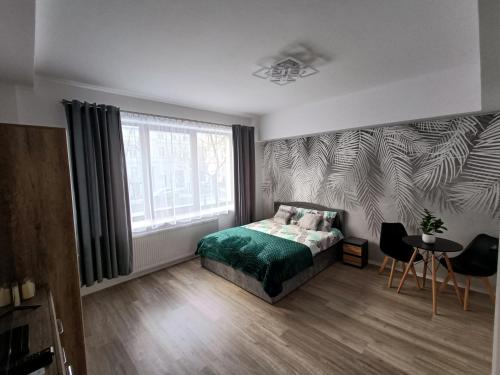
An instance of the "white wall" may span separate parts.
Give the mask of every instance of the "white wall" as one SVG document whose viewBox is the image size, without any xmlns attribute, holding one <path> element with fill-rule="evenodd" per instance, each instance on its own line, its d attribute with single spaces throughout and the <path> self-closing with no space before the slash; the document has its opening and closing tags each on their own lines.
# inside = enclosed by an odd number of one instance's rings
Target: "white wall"
<svg viewBox="0 0 500 375">
<path fill-rule="evenodd" d="M 356 128 L 401 122 L 423 118 L 435 117 L 461 113 L 481 111 L 481 93 L 480 66 L 479 61 L 477 64 L 462 66 L 410 79 L 404 80 L 339 97 L 333 97 L 329 99 L 277 112 L 262 116 L 260 120 L 260 140 L 262 141 L 335 131 L 351 128 Z"/>
<path fill-rule="evenodd" d="M 64 127 L 66 126 L 65 112 L 61 103 L 62 99 L 74 99 L 117 106 L 124 110 L 140 112 L 219 123 L 230 125 L 236 123 L 244 125 L 252 125 L 252 119 L 243 117 L 228 115 L 220 113 L 179 106 L 156 101 L 137 98 L 103 91 L 93 88 L 37 77 L 33 87 L 15 86 L 18 117 L 17 121 L 22 124 Z"/>
<path fill-rule="evenodd" d="M 479 0 L 479 13 L 480 45 L 481 74 L 482 94 L 482 106 L 484 111 L 495 111 L 500 110 L 500 50 L 499 46 L 500 34 L 500 22 L 498 21 L 500 16 L 500 1 L 496 0 Z"/>
<path fill-rule="evenodd" d="M 0 83 L 0 123 L 17 123 L 16 93 L 15 86 Z"/>
</svg>

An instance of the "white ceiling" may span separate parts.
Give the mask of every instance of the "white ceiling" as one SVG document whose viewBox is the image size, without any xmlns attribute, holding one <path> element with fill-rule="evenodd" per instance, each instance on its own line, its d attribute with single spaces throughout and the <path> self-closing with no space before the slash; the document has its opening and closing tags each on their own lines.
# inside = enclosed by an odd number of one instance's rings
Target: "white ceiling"
<svg viewBox="0 0 500 375">
<path fill-rule="evenodd" d="M 464 0 L 145 0 L 39 0 L 37 4 L 36 25 L 35 66 L 37 74 L 119 90 L 141 96 L 153 97 L 172 103 L 237 114 L 263 114 L 304 103 L 341 95 L 459 65 L 479 63 L 479 45 L 477 1 Z M 298 44 L 305 44 L 324 58 L 318 67 L 320 73 L 290 85 L 281 87 L 251 75 L 258 67 L 257 63 Z"/>
<path fill-rule="evenodd" d="M 0 81 L 12 83 L 31 84 L 33 80 L 34 49 L 35 37 L 34 39 L 35 21 L 35 0 L 0 0 Z"/>
</svg>

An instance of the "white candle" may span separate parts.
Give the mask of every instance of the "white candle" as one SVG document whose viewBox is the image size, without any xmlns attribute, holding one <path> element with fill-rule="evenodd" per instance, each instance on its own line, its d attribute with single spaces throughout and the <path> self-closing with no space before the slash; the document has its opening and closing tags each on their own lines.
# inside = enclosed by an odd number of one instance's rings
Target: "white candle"
<svg viewBox="0 0 500 375">
<path fill-rule="evenodd" d="M 11 292 L 10 288 L 6 287 L 0 287 L 0 307 L 3 307 L 11 304 L 12 299 L 11 298 Z"/>
<path fill-rule="evenodd" d="M 26 300 L 34 297 L 35 295 L 35 286 L 34 282 L 28 279 L 24 281 L 21 288 L 22 298 L 24 300 Z"/>
</svg>

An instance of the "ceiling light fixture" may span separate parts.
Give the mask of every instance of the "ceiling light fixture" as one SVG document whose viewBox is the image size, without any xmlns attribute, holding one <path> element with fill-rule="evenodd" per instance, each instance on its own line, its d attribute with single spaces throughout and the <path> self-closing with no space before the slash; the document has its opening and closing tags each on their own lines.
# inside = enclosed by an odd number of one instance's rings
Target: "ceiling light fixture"
<svg viewBox="0 0 500 375">
<path fill-rule="evenodd" d="M 268 67 L 263 67 L 251 74 L 262 79 L 267 79 L 276 84 L 282 86 L 294 82 L 299 78 L 304 78 L 320 72 L 318 70 L 310 65 L 305 64 L 293 57 L 287 57 L 280 60 Z"/>
</svg>

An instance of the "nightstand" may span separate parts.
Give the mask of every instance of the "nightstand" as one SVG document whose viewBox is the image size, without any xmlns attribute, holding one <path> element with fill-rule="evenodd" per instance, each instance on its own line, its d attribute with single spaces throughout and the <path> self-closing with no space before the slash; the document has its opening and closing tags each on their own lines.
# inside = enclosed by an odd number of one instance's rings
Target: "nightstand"
<svg viewBox="0 0 500 375">
<path fill-rule="evenodd" d="M 343 240 L 343 263 L 360 268 L 364 268 L 368 262 L 368 240 L 354 237 L 348 237 Z"/>
</svg>

